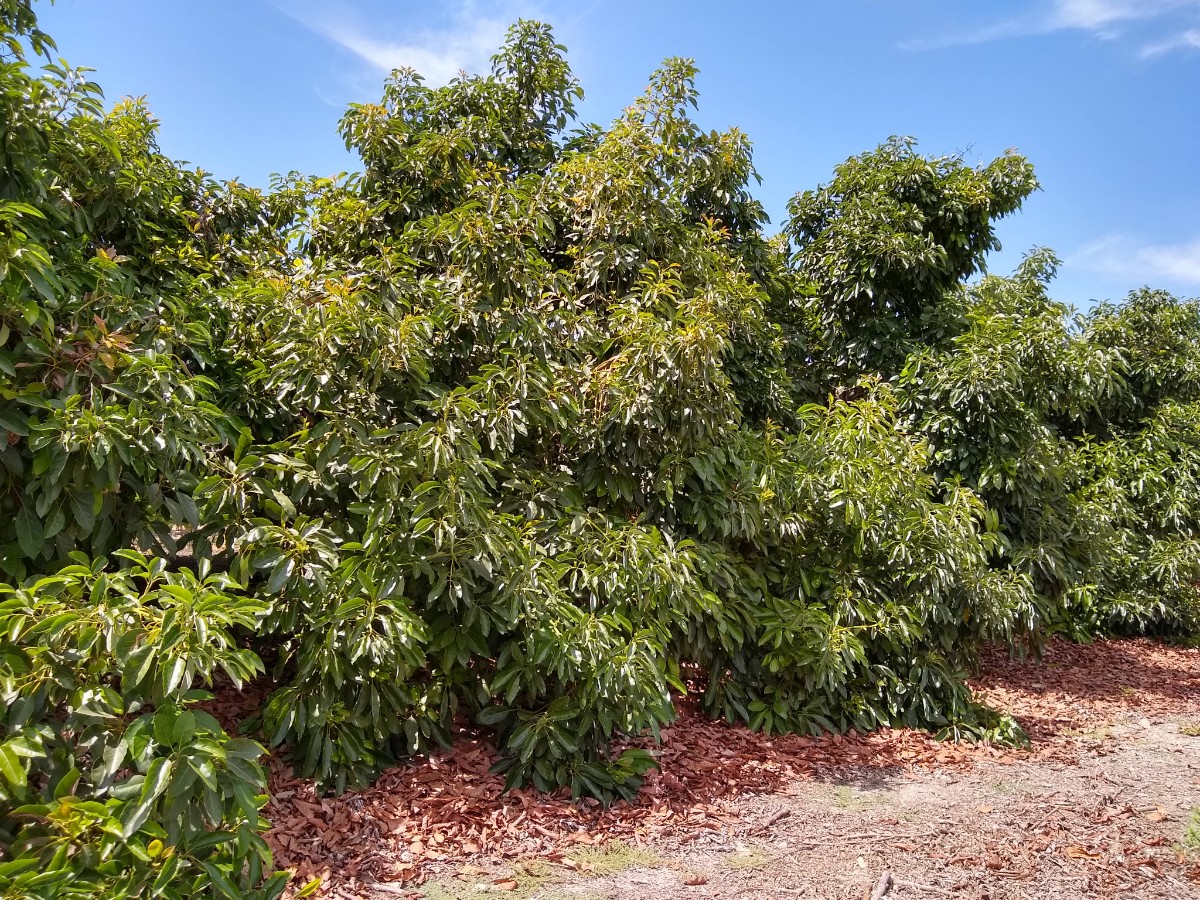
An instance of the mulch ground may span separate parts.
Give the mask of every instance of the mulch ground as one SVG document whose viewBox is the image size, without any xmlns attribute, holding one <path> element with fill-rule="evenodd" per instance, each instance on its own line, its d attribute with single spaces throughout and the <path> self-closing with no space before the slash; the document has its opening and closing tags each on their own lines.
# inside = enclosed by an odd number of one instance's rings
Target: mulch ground
<svg viewBox="0 0 1200 900">
<path fill-rule="evenodd" d="M 1104 727 L 1133 718 L 1159 721 L 1200 712 L 1200 652 L 1139 640 L 1076 645 L 1052 641 L 1041 661 L 1016 661 L 1001 653 L 990 653 L 974 686 L 983 700 L 1016 716 L 1033 740 L 1028 750 L 939 742 L 921 731 L 889 730 L 866 734 L 768 737 L 706 719 L 685 708 L 677 722 L 663 733 L 659 771 L 650 773 L 636 801 L 603 809 L 593 802 L 523 790 L 502 793 L 502 777 L 489 773 L 497 755 L 483 734 L 464 727 L 449 750 L 386 772 L 371 788 L 334 798 L 318 796 L 310 781 L 295 778 L 281 757 L 271 758 L 270 801 L 264 813 L 274 826 L 267 836 L 278 866 L 295 870 L 298 883 L 320 876 L 326 897 L 360 898 L 380 889 L 400 896 L 423 881 L 430 869 L 483 860 L 560 857 L 574 849 L 619 838 L 635 844 L 665 840 L 675 845 L 746 822 L 746 795 L 785 794 L 804 781 L 868 781 L 878 777 L 901 778 L 938 771 L 966 772 L 983 763 L 1042 762 L 1071 765 Z M 226 713 L 238 703 L 233 697 L 222 699 Z"/>
</svg>

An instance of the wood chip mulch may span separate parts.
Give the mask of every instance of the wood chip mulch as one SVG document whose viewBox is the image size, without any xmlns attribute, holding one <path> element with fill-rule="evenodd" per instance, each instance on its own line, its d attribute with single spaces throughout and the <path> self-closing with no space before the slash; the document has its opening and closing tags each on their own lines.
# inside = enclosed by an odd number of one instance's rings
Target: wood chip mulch
<svg viewBox="0 0 1200 900">
<path fill-rule="evenodd" d="M 603 809 L 593 801 L 572 802 L 566 794 L 546 795 L 528 789 L 502 794 L 503 777 L 489 773 L 497 757 L 484 732 L 461 727 L 452 748 L 386 772 L 371 788 L 334 797 L 319 797 L 310 781 L 293 777 L 282 756 L 270 759 L 270 801 L 264 813 L 274 826 L 267 836 L 278 866 L 295 870 L 299 883 L 320 875 L 327 896 L 360 897 L 362 884 L 420 884 L 430 863 L 450 864 L 482 856 L 498 859 L 553 854 L 619 837 L 635 844 L 664 837 L 683 840 L 739 822 L 737 798 L 747 794 L 788 793 L 812 778 L 824 780 L 871 772 L 896 776 L 939 769 L 969 770 L 977 761 L 1051 760 L 1071 764 L 1092 729 L 1132 718 L 1160 719 L 1195 711 L 1200 698 L 1200 651 L 1170 647 L 1144 640 L 1106 641 L 1077 646 L 1057 640 L 1048 645 L 1042 661 L 1014 660 L 999 651 L 987 653 L 981 674 L 972 681 L 981 699 L 1016 716 L 1033 740 L 1029 750 L 939 742 L 923 732 L 888 730 L 867 734 L 770 737 L 701 717 L 685 702 L 679 719 L 663 733 L 659 771 L 650 773 L 636 801 Z M 250 696 L 217 698 L 226 713 Z"/>
</svg>

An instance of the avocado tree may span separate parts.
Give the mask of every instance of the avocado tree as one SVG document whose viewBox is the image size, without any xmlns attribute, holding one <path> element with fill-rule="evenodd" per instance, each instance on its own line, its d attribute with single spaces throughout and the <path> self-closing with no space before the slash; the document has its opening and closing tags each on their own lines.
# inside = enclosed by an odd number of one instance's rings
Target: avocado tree
<svg viewBox="0 0 1200 900">
<path fill-rule="evenodd" d="M 206 322 L 189 311 L 198 296 L 236 271 L 233 241 L 250 246 L 263 203 L 255 193 L 182 170 L 156 151 L 153 120 L 138 102 L 122 102 L 106 113 L 86 73 L 50 62 L 35 76 L 26 57 L 54 49 L 26 2 L 7 0 L 0 8 L 0 154 L 0 570 L 10 583 L 0 587 L 0 891 L 11 896 L 54 897 L 215 896 L 272 898 L 282 893 L 287 876 L 272 875 L 259 810 L 265 801 L 259 744 L 227 735 L 216 720 L 196 706 L 216 674 L 240 685 L 263 670 L 244 638 L 270 610 L 232 577 L 208 565 L 179 566 L 176 533 L 199 522 L 192 491 L 215 453 L 239 432 L 235 420 L 211 402 L 217 386 L 190 366 L 180 349 L 207 341 Z"/>
</svg>

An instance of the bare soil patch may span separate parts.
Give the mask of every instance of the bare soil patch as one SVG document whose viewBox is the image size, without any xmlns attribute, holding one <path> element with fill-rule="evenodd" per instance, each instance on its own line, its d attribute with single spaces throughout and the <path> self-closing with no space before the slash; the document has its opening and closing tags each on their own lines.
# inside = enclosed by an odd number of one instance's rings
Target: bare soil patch
<svg viewBox="0 0 1200 900">
<path fill-rule="evenodd" d="M 1200 652 L 1143 641 L 1105 641 L 1083 647 L 1055 641 L 1040 663 L 991 654 L 974 686 L 990 704 L 1015 714 L 1033 739 L 1029 750 L 941 743 L 924 733 L 900 730 L 846 735 L 768 737 L 702 718 L 685 704 L 678 722 L 664 734 L 660 771 L 651 774 L 636 802 L 609 808 L 527 790 L 502 794 L 502 779 L 488 771 L 496 756 L 484 737 L 464 728 L 451 750 L 388 772 L 370 789 L 322 799 L 279 760 L 272 760 L 269 840 L 279 865 L 322 879 L 324 896 L 345 898 L 459 898 L 493 894 L 525 898 L 809 897 L 816 898 L 910 897 L 1013 898 L 1200 897 L 1200 775 Z"/>
</svg>

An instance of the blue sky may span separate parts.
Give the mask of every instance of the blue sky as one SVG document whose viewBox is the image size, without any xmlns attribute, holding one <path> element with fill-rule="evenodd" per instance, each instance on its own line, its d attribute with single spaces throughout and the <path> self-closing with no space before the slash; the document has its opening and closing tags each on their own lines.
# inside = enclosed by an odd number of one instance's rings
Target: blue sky
<svg viewBox="0 0 1200 900">
<path fill-rule="evenodd" d="M 41 20 L 70 64 L 94 67 L 109 99 L 144 94 L 160 121 L 163 151 L 216 173 L 265 186 L 272 172 L 292 170 L 325 175 L 355 168 L 335 129 L 347 102 L 376 99 L 388 68 L 411 64 L 437 83 L 459 70 L 484 71 L 508 24 L 522 15 L 550 21 L 586 91 L 582 118 L 607 123 L 641 92 L 651 71 L 668 55 L 691 56 L 700 65 L 698 120 L 707 127 L 739 126 L 751 136 L 763 183 L 757 192 L 778 226 L 789 196 L 827 180 L 835 164 L 896 134 L 914 136 L 925 153 L 958 153 L 980 163 L 1014 146 L 1034 161 L 1044 188 L 1000 228 L 1005 250 L 991 260 L 992 271 L 1007 272 L 1031 246 L 1050 246 L 1065 260 L 1054 294 L 1081 308 L 1146 284 L 1191 297 L 1200 291 L 1200 0 L 803 0 L 741 3 L 628 0 L 213 0 L 185 3 L 150 0 L 63 0 L 40 8 Z"/>
</svg>

